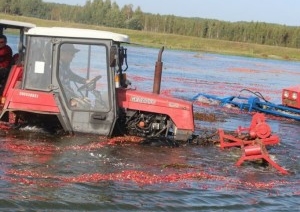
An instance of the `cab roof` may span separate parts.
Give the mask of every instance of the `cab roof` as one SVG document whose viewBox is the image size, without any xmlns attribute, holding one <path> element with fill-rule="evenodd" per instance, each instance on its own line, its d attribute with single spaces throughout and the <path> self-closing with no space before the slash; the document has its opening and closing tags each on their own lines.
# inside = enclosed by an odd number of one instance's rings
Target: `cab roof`
<svg viewBox="0 0 300 212">
<path fill-rule="evenodd" d="M 86 29 L 71 28 L 59 27 L 37 27 L 29 29 L 26 35 L 45 36 L 54 37 L 58 37 L 79 38 L 101 39 L 113 40 L 117 42 L 128 43 L 130 43 L 130 39 L 127 35 L 121 34 L 105 31 Z"/>
<path fill-rule="evenodd" d="M 4 28 L 10 28 L 19 29 L 23 29 L 23 28 L 27 29 L 32 28 L 37 26 L 34 24 L 29 23 L 25 22 L 15 21 L 10 20 L 0 19 L 0 26 Z"/>
</svg>

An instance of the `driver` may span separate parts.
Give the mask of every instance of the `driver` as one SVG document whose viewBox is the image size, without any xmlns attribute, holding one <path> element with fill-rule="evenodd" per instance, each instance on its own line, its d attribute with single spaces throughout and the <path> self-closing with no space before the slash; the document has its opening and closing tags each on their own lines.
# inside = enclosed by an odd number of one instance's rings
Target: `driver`
<svg viewBox="0 0 300 212">
<path fill-rule="evenodd" d="M 71 70 L 70 65 L 76 53 L 80 51 L 80 50 L 75 48 L 73 44 L 63 44 L 61 48 L 59 66 L 59 77 L 62 84 L 64 88 L 64 90 L 68 98 L 76 97 L 77 96 L 74 91 L 71 85 L 71 81 L 76 82 L 74 83 L 84 84 L 90 82 L 90 80 L 88 80 L 76 74 Z"/>
</svg>

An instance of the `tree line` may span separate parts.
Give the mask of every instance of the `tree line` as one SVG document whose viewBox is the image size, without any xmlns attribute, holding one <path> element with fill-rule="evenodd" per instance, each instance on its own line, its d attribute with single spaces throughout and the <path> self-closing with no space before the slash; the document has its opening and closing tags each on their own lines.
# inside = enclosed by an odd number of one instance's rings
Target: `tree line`
<svg viewBox="0 0 300 212">
<path fill-rule="evenodd" d="M 205 38 L 226 40 L 230 41 L 254 43 L 261 44 L 296 48 L 300 47 L 300 27 L 289 26 L 283 25 L 260 22 L 229 22 L 211 19 L 178 17 L 173 15 L 165 15 L 144 13 L 139 6 L 135 10 L 133 4 L 125 5 L 121 8 L 116 3 L 109 0 L 87 0 L 84 6 L 42 2 L 42 0 L 0 0 L 0 12 L 13 15 L 33 17 L 43 19 L 67 22 L 72 22 L 95 25 L 100 25 L 110 27 L 123 28 L 153 32 L 175 34 Z"/>
</svg>

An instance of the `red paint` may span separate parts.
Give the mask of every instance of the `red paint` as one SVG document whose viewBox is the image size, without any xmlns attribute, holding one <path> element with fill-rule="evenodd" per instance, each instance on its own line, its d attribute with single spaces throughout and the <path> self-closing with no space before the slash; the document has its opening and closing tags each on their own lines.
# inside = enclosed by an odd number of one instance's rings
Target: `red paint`
<svg viewBox="0 0 300 212">
<path fill-rule="evenodd" d="M 299 86 L 295 86 L 283 89 L 282 94 L 282 104 L 285 106 L 291 107 L 293 108 L 300 109 L 300 86 L 298 85 Z M 287 96 L 283 95 L 286 93 L 289 95 Z M 297 98 L 293 97 L 293 95 L 296 95 Z"/>
<path fill-rule="evenodd" d="M 271 165 L 281 173 L 284 174 L 288 174 L 288 171 L 283 168 L 270 158 L 269 154 L 268 154 L 264 144 L 258 140 L 251 144 L 244 146 L 242 146 L 242 149 L 243 153 L 239 160 L 237 161 L 236 165 L 239 166 L 244 162 L 247 161 L 254 161 L 262 159 L 269 163 Z"/>
<path fill-rule="evenodd" d="M 182 100 L 170 97 L 162 96 L 157 94 L 140 91 L 135 90 L 131 89 L 117 89 L 117 94 L 119 107 L 129 109 L 141 111 L 145 111 L 160 114 L 165 114 L 169 116 L 172 120 L 178 129 L 194 131 L 193 107 L 192 102 Z"/>
<path fill-rule="evenodd" d="M 267 123 L 266 122 L 265 115 L 260 113 L 255 113 L 252 118 L 252 119 L 251 123 L 249 127 L 243 127 L 239 126 L 237 130 L 236 129 L 237 136 L 230 135 L 224 133 L 223 129 L 219 129 L 219 134 L 220 144 L 221 148 L 237 146 L 248 145 L 252 144 L 254 140 L 258 139 L 265 145 L 274 145 L 279 143 L 279 137 L 276 135 L 272 135 L 271 133 L 271 129 Z"/>
<path fill-rule="evenodd" d="M 258 155 L 262 153 L 262 150 L 260 146 L 258 145 L 250 145 L 246 147 L 245 148 L 244 150 L 245 156 Z"/>
<path fill-rule="evenodd" d="M 224 133 L 223 129 L 219 129 L 219 133 L 220 143 L 221 148 L 239 146 L 242 148 L 242 155 L 236 164 L 238 167 L 245 161 L 250 160 L 250 161 L 262 159 L 266 161 L 275 168 L 282 174 L 289 174 L 286 170 L 273 161 L 269 156 L 265 147 L 265 145 L 273 145 L 279 143 L 279 137 L 275 135 L 271 135 L 271 129 L 266 122 L 264 114 L 259 113 L 255 113 L 252 118 L 251 122 L 250 127 L 238 127 L 237 132 L 237 136 L 228 135 Z M 247 134 L 241 134 L 245 132 Z"/>
</svg>

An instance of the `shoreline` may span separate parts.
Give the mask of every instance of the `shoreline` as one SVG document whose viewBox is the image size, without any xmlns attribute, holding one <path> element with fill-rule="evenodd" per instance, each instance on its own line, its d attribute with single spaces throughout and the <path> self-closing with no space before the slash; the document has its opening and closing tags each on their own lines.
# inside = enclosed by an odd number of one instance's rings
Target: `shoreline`
<svg viewBox="0 0 300 212">
<path fill-rule="evenodd" d="M 270 59 L 290 61 L 300 61 L 300 49 L 256 44 L 250 43 L 245 43 L 222 40 L 209 39 L 171 34 L 156 33 L 143 31 L 139 31 L 120 28 L 113 28 L 101 26 L 78 24 L 79 23 L 53 21 L 22 16 L 14 16 L 0 13 L 0 19 L 7 19 L 17 21 L 29 22 L 42 27 L 48 26 L 47 27 L 55 26 L 62 27 L 85 28 L 109 31 L 128 35 L 133 45 L 138 45 L 153 48 L 161 48 L 163 45 L 165 48 L 186 51 L 214 53 L 218 54 L 239 56 Z"/>
</svg>

